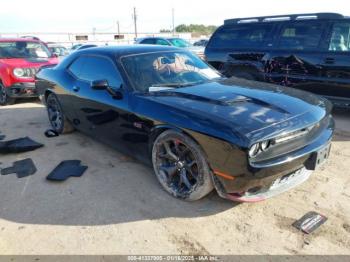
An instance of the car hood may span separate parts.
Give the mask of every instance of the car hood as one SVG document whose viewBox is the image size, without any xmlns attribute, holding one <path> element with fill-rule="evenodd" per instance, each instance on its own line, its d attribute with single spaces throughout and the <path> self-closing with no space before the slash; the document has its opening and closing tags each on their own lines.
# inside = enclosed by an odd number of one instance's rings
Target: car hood
<svg viewBox="0 0 350 262">
<path fill-rule="evenodd" d="M 284 87 L 249 81 L 244 85 L 236 85 L 230 80 L 224 80 L 226 81 L 214 82 L 188 87 L 155 92 L 149 93 L 148 98 L 159 103 L 181 110 L 188 112 L 191 117 L 191 121 L 195 121 L 200 118 L 202 123 L 211 123 L 211 125 L 230 127 L 231 130 L 250 140 L 254 140 L 269 137 L 281 132 L 295 130 L 315 123 L 321 120 L 331 109 L 329 102 L 310 93 Z"/>
</svg>

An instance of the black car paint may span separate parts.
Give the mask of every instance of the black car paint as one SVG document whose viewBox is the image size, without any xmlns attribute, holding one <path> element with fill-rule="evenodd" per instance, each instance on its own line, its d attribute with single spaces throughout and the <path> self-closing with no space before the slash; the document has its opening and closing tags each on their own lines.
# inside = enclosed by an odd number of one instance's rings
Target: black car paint
<svg viewBox="0 0 350 262">
<path fill-rule="evenodd" d="M 233 181 L 217 175 L 214 180 L 217 190 L 224 192 L 240 192 L 257 185 L 270 184 L 275 179 L 298 169 L 306 163 L 313 152 L 318 149 L 312 143 L 326 144 L 330 141 L 333 131 L 333 121 L 330 116 L 331 105 L 326 101 L 306 92 L 257 82 L 247 82 L 237 79 L 230 79 L 189 87 L 159 92 L 144 93 L 136 92 L 130 84 L 121 64 L 121 58 L 130 54 L 180 50 L 172 47 L 138 45 L 126 47 L 109 47 L 89 49 L 75 52 L 55 67 L 42 70 L 37 74 L 36 87 L 46 96 L 51 92 L 56 94 L 68 119 L 74 123 L 76 128 L 101 141 L 125 153 L 133 156 L 146 164 L 151 164 L 150 153 L 154 139 L 165 129 L 174 129 L 185 133 L 191 137 L 201 146 L 205 153 L 211 168 L 237 178 Z M 327 125 L 322 132 L 323 136 L 312 138 L 310 151 L 298 157 L 300 149 L 294 152 L 296 160 L 292 161 L 284 160 L 282 164 L 256 168 L 248 161 L 247 150 L 252 144 L 283 132 L 293 131 L 305 126 L 317 123 L 323 119 L 327 119 Z M 93 90 L 89 83 L 76 79 L 66 69 L 80 55 L 97 55 L 113 61 L 122 78 L 121 88 L 117 90 L 123 95 L 117 99 L 105 90 Z"/>
<path fill-rule="evenodd" d="M 235 71 L 243 72 L 247 72 L 253 76 L 254 80 L 262 81 L 296 88 L 312 92 L 326 97 L 332 101 L 336 106 L 345 107 L 350 107 L 350 52 L 328 51 L 328 47 L 330 40 L 332 26 L 336 23 L 350 21 L 350 19 L 321 19 L 323 26 L 322 40 L 319 45 L 318 50 L 297 50 L 283 49 L 283 47 L 278 47 L 278 33 L 285 24 L 290 22 L 268 22 L 274 24 L 274 28 L 271 32 L 267 42 L 262 46 L 258 48 L 250 48 L 238 49 L 234 47 L 222 49 L 216 47 L 210 43 L 213 37 L 210 39 L 205 51 L 205 55 L 208 62 L 213 66 L 228 76 L 233 76 Z M 226 27 L 230 27 L 230 25 L 223 25 L 217 31 L 221 28 Z"/>
</svg>

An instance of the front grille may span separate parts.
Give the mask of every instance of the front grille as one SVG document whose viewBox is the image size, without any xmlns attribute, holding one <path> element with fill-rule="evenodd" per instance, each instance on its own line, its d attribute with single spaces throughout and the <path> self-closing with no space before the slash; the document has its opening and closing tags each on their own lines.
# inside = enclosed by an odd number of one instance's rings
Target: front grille
<svg viewBox="0 0 350 262">
<path fill-rule="evenodd" d="M 34 77 L 39 70 L 39 68 L 33 67 L 31 68 L 27 68 L 25 69 L 28 76 L 29 77 Z"/>
</svg>

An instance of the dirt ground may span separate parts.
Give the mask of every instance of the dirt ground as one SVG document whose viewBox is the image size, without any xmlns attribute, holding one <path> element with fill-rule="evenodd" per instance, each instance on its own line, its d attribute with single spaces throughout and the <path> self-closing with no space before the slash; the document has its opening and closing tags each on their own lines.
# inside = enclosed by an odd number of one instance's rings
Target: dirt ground
<svg viewBox="0 0 350 262">
<path fill-rule="evenodd" d="M 14 175 L 0 176 L 0 254 L 217 254 L 350 254 L 350 113 L 340 112 L 335 114 L 337 128 L 328 165 L 313 174 L 307 182 L 295 189 L 263 202 L 250 204 L 238 204 L 219 198 L 215 192 L 200 201 L 189 203 L 174 199 L 162 190 L 151 169 L 77 132 L 54 138 L 46 138 L 43 133 L 49 125 L 44 107 L 34 101 L 0 108 L 0 131 L 9 139 L 27 136 L 45 144 L 43 148 L 27 153 L 0 156 L 1 167 L 8 167 L 15 161 L 29 157 L 33 159 L 38 169 L 37 173 L 25 178 L 19 179 Z M 78 159 L 90 167 L 81 178 L 71 178 L 61 183 L 48 182 L 45 177 L 61 160 Z M 291 226 L 292 222 L 309 211 L 316 211 L 328 216 L 328 221 L 312 235 L 304 235 Z"/>
</svg>

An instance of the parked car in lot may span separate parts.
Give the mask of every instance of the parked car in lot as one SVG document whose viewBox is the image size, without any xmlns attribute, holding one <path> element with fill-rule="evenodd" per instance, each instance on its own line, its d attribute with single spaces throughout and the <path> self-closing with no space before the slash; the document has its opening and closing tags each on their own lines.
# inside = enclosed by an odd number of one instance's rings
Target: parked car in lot
<svg viewBox="0 0 350 262">
<path fill-rule="evenodd" d="M 82 44 L 77 44 L 73 45 L 70 49 L 70 52 L 73 52 L 80 47 L 84 45 Z"/>
<path fill-rule="evenodd" d="M 25 97 L 36 97 L 38 95 L 35 89 L 34 76 L 41 66 L 56 64 L 58 63 L 57 58 L 51 53 L 43 42 L 37 40 L 24 38 L 12 39 L 0 38 L 0 106 L 14 103 L 16 98 Z"/>
<path fill-rule="evenodd" d="M 68 55 L 69 53 L 68 49 L 65 47 L 61 45 L 57 44 L 48 44 L 49 49 L 51 52 L 52 53 L 59 57 L 63 57 Z"/>
<path fill-rule="evenodd" d="M 76 51 L 80 50 L 94 47 L 98 47 L 98 45 L 94 44 L 86 44 L 82 45 L 77 48 L 76 47 Z"/>
<path fill-rule="evenodd" d="M 259 201 L 287 190 L 305 181 L 314 169 L 323 164 L 329 153 L 334 123 L 330 114 L 331 105 L 327 100 L 299 90 L 263 83 L 242 80 L 235 78 L 226 79 L 191 52 L 174 47 L 135 45 L 131 46 L 102 47 L 87 49 L 71 54 L 57 66 L 40 70 L 36 77 L 36 86 L 45 99 L 49 119 L 53 128 L 60 133 L 67 133 L 77 129 L 130 155 L 153 166 L 156 176 L 165 190 L 175 197 L 186 200 L 196 200 L 206 196 L 214 187 L 222 197 L 238 201 Z"/>
<path fill-rule="evenodd" d="M 160 37 L 145 37 L 143 38 L 136 39 L 135 44 L 143 44 L 158 45 L 169 46 L 173 46 L 186 49 L 194 53 L 201 58 L 204 59 L 204 47 L 194 46 L 192 44 L 185 40 L 181 38 L 171 37 L 166 38 Z"/>
<path fill-rule="evenodd" d="M 205 53 L 208 62 L 227 76 L 234 76 L 284 85 L 306 90 L 327 97 L 337 106 L 350 108 L 350 19 L 339 14 L 329 13 L 318 13 L 316 14 L 303 14 L 267 17 L 257 17 L 225 20 L 224 25 L 218 28 L 211 38 L 206 48 Z"/>
<path fill-rule="evenodd" d="M 201 46 L 205 47 L 207 45 L 208 41 L 208 39 L 202 39 L 197 41 L 192 45 L 197 46 Z"/>
</svg>

